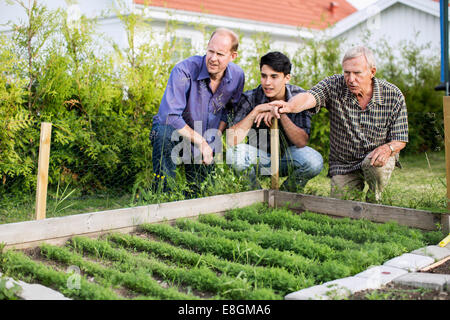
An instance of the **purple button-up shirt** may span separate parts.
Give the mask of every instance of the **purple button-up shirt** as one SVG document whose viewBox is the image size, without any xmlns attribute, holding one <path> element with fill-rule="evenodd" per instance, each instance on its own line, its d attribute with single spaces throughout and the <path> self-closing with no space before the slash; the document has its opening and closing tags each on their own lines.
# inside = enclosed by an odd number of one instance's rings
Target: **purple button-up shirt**
<svg viewBox="0 0 450 320">
<path fill-rule="evenodd" d="M 238 103 L 243 90 L 245 78 L 243 70 L 235 64 L 230 62 L 227 67 L 221 82 L 214 95 L 209 87 L 210 78 L 205 61 L 205 56 L 193 56 L 176 64 L 171 73 L 157 115 L 153 118 L 153 123 L 168 124 L 177 129 L 183 128 L 186 124 L 203 136 L 206 130 L 211 129 L 218 129 L 221 120 L 227 122 L 227 111 L 224 107 L 230 103 L 234 106 Z"/>
</svg>

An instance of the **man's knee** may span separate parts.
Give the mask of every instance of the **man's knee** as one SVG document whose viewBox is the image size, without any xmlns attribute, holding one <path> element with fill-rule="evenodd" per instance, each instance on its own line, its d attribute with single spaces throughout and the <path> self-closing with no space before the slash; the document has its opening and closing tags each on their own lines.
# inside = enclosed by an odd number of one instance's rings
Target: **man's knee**
<svg viewBox="0 0 450 320">
<path fill-rule="evenodd" d="M 361 167 L 367 180 L 375 180 L 384 184 L 388 181 L 395 167 L 395 157 L 393 156 L 390 157 L 385 165 L 381 167 L 376 167 L 370 164 L 371 159 L 367 155 L 362 163 Z"/>
<path fill-rule="evenodd" d="M 361 172 L 353 172 L 352 173 L 341 175 L 335 175 L 331 177 L 331 184 L 330 197 L 335 198 L 347 199 L 354 200 L 359 200 L 362 198 L 362 194 L 364 187 L 364 178 Z"/>
<path fill-rule="evenodd" d="M 323 169 L 323 158 L 321 154 L 315 150 L 313 150 L 312 156 L 308 158 L 308 165 L 310 169 L 310 174 L 314 175 L 315 176 L 319 174 Z"/>
<path fill-rule="evenodd" d="M 177 131 L 172 126 L 168 125 L 155 124 L 152 128 L 150 135 L 150 139 L 152 143 L 152 145 L 160 145 L 162 146 L 167 145 L 171 145 L 173 141 L 172 142 L 174 132 Z"/>
<path fill-rule="evenodd" d="M 257 160 L 257 153 L 249 145 L 245 144 L 239 144 L 232 147 L 227 148 L 226 155 L 226 163 L 232 167 L 239 172 L 244 170 L 251 166 L 252 164 L 256 164 Z"/>
<path fill-rule="evenodd" d="M 313 177 L 317 175 L 322 171 L 323 167 L 323 158 L 321 154 L 312 148 L 305 146 L 307 147 L 301 148 L 295 148 L 292 153 L 292 159 L 295 167 L 300 170 L 306 175 L 310 177 Z"/>
<path fill-rule="evenodd" d="M 150 139 L 152 144 L 152 158 L 153 170 L 155 174 L 160 175 L 171 177 L 175 177 L 175 171 L 177 163 L 179 162 L 178 159 L 174 159 L 173 155 L 174 147 L 177 142 L 172 141 L 172 136 L 175 130 L 172 126 L 166 125 L 155 124 L 152 128 L 150 135 Z"/>
</svg>

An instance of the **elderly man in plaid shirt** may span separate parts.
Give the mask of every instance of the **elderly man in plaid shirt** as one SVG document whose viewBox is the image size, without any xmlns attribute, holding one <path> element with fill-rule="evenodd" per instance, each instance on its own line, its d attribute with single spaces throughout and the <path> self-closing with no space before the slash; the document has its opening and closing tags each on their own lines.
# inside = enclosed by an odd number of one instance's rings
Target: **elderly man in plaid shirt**
<svg viewBox="0 0 450 320">
<path fill-rule="evenodd" d="M 270 128 L 271 124 L 269 120 L 260 118 L 259 121 L 255 121 L 257 116 L 273 108 L 269 105 L 270 101 L 279 100 L 288 101 L 292 96 L 305 91 L 300 87 L 288 84 L 290 79 L 291 65 L 289 58 L 280 52 L 269 52 L 261 58 L 260 63 L 261 84 L 256 88 L 243 93 L 239 102 L 233 119 L 231 128 L 227 130 L 227 144 L 233 147 L 227 148 L 227 163 L 232 165 L 236 171 L 241 172 L 246 170 L 253 188 L 260 187 L 257 177 L 259 173 L 270 175 Z M 323 167 L 323 158 L 317 151 L 307 145 L 309 139 L 311 116 L 307 111 L 293 114 L 282 115 L 280 119 L 280 145 L 281 149 L 280 170 L 280 176 L 287 176 L 280 189 L 292 192 L 301 191 L 309 180 L 320 173 Z M 248 136 L 248 143 L 243 142 Z"/>
<path fill-rule="evenodd" d="M 388 182 L 398 160 L 399 153 L 405 146 L 408 141 L 408 130 L 407 111 L 404 96 L 396 86 L 388 82 L 375 77 L 376 69 L 373 53 L 365 47 L 354 47 L 345 54 L 342 62 L 343 74 L 327 77 L 305 93 L 294 96 L 288 102 L 280 101 L 273 102 L 272 114 L 277 117 L 284 113 L 301 112 L 308 109 L 313 113 L 317 113 L 321 107 L 326 107 L 330 114 L 330 140 L 329 173 L 331 177 L 331 197 L 355 199 L 355 195 L 361 194 L 367 181 L 369 188 L 365 201 L 374 202 L 380 202 L 382 192 Z"/>
</svg>

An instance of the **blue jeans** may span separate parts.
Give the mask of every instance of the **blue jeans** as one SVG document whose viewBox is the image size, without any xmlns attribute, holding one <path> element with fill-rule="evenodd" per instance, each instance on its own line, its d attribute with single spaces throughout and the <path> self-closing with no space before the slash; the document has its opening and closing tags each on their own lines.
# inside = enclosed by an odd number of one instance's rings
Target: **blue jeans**
<svg viewBox="0 0 450 320">
<path fill-rule="evenodd" d="M 189 182 L 194 182 L 193 187 L 194 195 L 199 189 L 199 185 L 214 169 L 214 165 L 195 164 L 200 160 L 195 160 L 192 156 L 191 143 L 182 140 L 180 136 L 172 126 L 154 123 L 150 134 L 150 138 L 152 145 L 152 157 L 153 171 L 158 181 L 163 181 L 163 191 L 169 191 L 166 180 L 175 178 L 177 165 L 184 164 L 186 179 Z M 181 150 L 183 150 L 181 158 L 180 156 Z M 164 180 L 158 177 L 164 176 Z"/>
<path fill-rule="evenodd" d="M 300 148 L 292 146 L 286 149 L 284 154 L 280 160 L 280 170 L 279 174 L 281 177 L 288 176 L 288 177 L 279 189 L 292 192 L 303 189 L 308 181 L 320 173 L 323 168 L 323 159 L 320 153 L 313 149 L 307 146 Z M 270 167 L 271 163 L 270 154 L 248 144 L 239 144 L 235 146 L 228 148 L 226 156 L 227 164 L 231 164 L 234 169 L 238 172 L 242 172 L 246 170 L 252 186 L 257 186 L 256 172 L 255 168 L 259 168 L 259 174 L 266 175 L 270 175 Z"/>
</svg>

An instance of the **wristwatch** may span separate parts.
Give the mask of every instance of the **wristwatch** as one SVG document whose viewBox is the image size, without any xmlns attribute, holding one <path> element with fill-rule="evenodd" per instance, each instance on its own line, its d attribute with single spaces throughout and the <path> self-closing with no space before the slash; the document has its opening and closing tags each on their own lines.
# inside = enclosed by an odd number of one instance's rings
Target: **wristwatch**
<svg viewBox="0 0 450 320">
<path fill-rule="evenodd" d="M 390 145 L 389 143 L 387 144 L 391 151 L 391 156 L 392 154 L 393 153 L 395 152 L 395 149 L 391 146 L 393 145 Z"/>
</svg>

